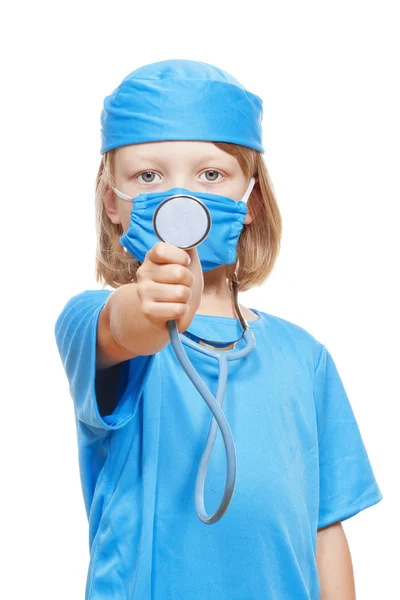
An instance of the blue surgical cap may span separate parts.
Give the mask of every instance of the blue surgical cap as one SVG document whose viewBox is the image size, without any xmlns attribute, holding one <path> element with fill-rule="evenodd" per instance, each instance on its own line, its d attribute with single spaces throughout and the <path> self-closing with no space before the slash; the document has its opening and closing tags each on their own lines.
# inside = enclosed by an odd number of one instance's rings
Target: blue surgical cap
<svg viewBox="0 0 400 600">
<path fill-rule="evenodd" d="M 216 142 L 229 142 L 253 148 L 263 153 L 261 124 L 263 112 L 262 99 L 249 91 L 235 78 L 221 69 L 207 63 L 184 59 L 173 59 L 152 63 L 138 68 L 123 79 L 121 83 L 104 101 L 104 107 L 101 114 L 101 154 L 119 146 L 148 142 L 175 140 L 192 140 Z"/>
</svg>

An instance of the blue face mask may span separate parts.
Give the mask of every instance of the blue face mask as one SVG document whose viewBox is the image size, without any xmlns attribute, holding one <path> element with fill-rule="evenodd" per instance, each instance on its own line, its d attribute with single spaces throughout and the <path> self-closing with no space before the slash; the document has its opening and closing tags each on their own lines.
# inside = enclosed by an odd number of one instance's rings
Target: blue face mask
<svg viewBox="0 0 400 600">
<path fill-rule="evenodd" d="M 161 202 L 170 196 L 177 194 L 185 194 L 197 197 L 205 203 L 211 215 L 211 228 L 207 237 L 197 248 L 200 261 L 204 272 L 211 270 L 226 264 L 232 264 L 236 262 L 236 250 L 237 244 L 247 212 L 246 204 L 256 180 L 252 177 L 242 200 L 237 201 L 225 196 L 203 192 L 193 192 L 185 188 L 177 187 L 164 191 L 141 194 L 132 198 L 112 187 L 113 191 L 122 199 L 133 202 L 129 229 L 120 237 L 120 243 L 135 258 L 143 263 L 146 254 L 159 240 L 153 229 L 153 214 Z"/>
</svg>

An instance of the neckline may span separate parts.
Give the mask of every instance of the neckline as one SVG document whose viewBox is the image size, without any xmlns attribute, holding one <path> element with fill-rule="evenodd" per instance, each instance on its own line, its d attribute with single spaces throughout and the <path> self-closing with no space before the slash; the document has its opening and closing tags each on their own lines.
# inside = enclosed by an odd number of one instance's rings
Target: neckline
<svg viewBox="0 0 400 600">
<path fill-rule="evenodd" d="M 219 315 L 212 315 L 200 314 L 196 313 L 193 319 L 202 320 L 209 322 L 213 322 L 232 326 L 241 328 L 239 319 L 235 317 L 231 317 Z M 249 309 L 258 315 L 258 319 L 252 320 L 247 320 L 250 329 L 256 329 L 261 327 L 263 322 L 265 318 L 262 312 L 254 308 L 249 307 Z"/>
</svg>

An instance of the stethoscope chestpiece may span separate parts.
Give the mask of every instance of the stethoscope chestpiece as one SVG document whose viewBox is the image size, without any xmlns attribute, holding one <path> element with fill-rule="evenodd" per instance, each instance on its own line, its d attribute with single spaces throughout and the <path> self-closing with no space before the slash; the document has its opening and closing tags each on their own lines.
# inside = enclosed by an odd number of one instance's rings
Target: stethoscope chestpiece
<svg viewBox="0 0 400 600">
<path fill-rule="evenodd" d="M 183 249 L 190 249 L 202 243 L 206 238 L 210 232 L 212 220 L 211 215 L 207 207 L 200 199 L 190 195 L 184 194 L 177 194 L 167 198 L 160 203 L 156 209 L 153 216 L 153 229 L 159 239 Z"/>
</svg>

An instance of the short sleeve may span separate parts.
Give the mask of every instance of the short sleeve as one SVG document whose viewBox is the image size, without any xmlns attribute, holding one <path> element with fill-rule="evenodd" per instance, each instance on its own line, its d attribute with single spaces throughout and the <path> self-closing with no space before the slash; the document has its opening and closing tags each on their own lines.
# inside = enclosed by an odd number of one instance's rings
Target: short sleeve
<svg viewBox="0 0 400 600">
<path fill-rule="evenodd" d="M 123 363 L 123 368 L 118 370 L 120 381 L 116 388 L 118 392 L 117 401 L 109 414 L 102 416 L 99 404 L 99 396 L 102 390 L 107 393 L 105 369 L 96 371 L 97 324 L 100 313 L 111 293 L 111 290 L 87 290 L 71 298 L 62 310 L 55 323 L 55 336 L 58 349 L 69 384 L 70 393 L 74 403 L 76 417 L 100 435 L 104 435 L 104 430 L 120 429 L 135 415 L 138 399 L 153 360 L 154 355 L 136 357 Z M 115 376 L 116 370 L 111 368 L 109 374 Z"/>
<path fill-rule="evenodd" d="M 321 349 L 314 373 L 314 392 L 318 432 L 320 493 L 319 506 L 318 529 L 338 521 L 342 521 L 379 502 L 383 497 L 375 478 L 367 452 L 354 414 L 334 361 L 326 347 L 321 344 Z"/>
</svg>

